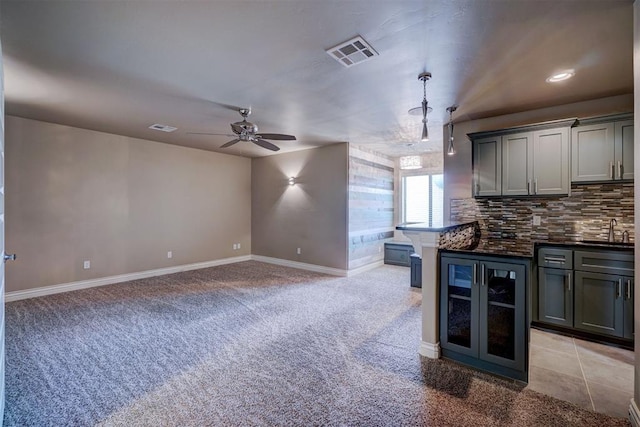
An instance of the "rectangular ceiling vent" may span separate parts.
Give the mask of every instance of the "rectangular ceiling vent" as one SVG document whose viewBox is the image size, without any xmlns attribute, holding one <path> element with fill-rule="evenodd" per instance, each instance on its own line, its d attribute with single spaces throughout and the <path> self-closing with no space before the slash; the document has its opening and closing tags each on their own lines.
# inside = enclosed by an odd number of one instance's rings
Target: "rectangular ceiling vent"
<svg viewBox="0 0 640 427">
<path fill-rule="evenodd" d="M 161 124 L 154 124 L 150 126 L 149 125 L 149 129 L 158 130 L 158 131 L 167 132 L 172 132 L 178 129 L 175 127 L 170 126 Z"/>
<path fill-rule="evenodd" d="M 356 37 L 331 48 L 326 50 L 326 52 L 340 63 L 347 68 L 376 57 L 380 55 L 361 37 L 356 35 Z"/>
</svg>

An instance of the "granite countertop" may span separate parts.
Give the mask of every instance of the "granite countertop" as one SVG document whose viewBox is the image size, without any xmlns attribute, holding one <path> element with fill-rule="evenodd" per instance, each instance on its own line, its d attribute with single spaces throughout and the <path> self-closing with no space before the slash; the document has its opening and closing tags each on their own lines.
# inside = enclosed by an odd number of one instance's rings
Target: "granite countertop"
<svg viewBox="0 0 640 427">
<path fill-rule="evenodd" d="M 516 239 L 484 238 L 478 240 L 476 245 L 461 249 L 453 248 L 447 248 L 446 243 L 442 245 L 440 249 L 447 252 L 455 252 L 477 254 L 497 255 L 501 256 L 525 258 L 533 258 L 537 247 L 540 246 L 562 246 L 574 248 L 578 247 L 583 248 L 603 249 L 625 251 L 634 251 L 634 243 L 622 244 L 621 242 L 611 243 L 604 241 L 536 241 L 525 239 Z"/>
<path fill-rule="evenodd" d="M 463 226 L 472 225 L 477 221 L 473 221 L 469 222 L 440 224 L 430 225 L 427 223 L 403 223 L 396 226 L 396 230 L 407 231 L 432 232 L 445 232 L 451 229 Z"/>
</svg>

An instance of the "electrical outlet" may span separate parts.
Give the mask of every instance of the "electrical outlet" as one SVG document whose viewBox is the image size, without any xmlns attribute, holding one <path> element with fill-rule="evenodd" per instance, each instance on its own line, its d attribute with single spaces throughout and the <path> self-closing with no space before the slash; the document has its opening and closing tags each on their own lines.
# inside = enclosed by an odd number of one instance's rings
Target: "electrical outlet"
<svg viewBox="0 0 640 427">
<path fill-rule="evenodd" d="M 381 253 L 382 251 L 382 247 L 380 244 L 378 247 L 378 253 Z"/>
<path fill-rule="evenodd" d="M 86 269 L 90 269 L 90 262 L 89 260 L 85 260 L 83 264 L 83 268 Z"/>
<path fill-rule="evenodd" d="M 533 226 L 540 226 L 541 224 L 541 217 L 537 215 L 533 215 L 533 220 L 532 222 Z"/>
<path fill-rule="evenodd" d="M 301 248 L 297 248 L 297 254 L 300 255 L 301 253 Z"/>
<path fill-rule="evenodd" d="M 232 246 L 233 250 L 237 250 L 237 244 L 234 243 Z"/>
<path fill-rule="evenodd" d="M 241 249 L 241 244 L 239 243 L 237 243 L 237 249 Z"/>
<path fill-rule="evenodd" d="M 172 258 L 172 251 L 168 251 L 167 254 L 167 258 L 170 259 Z"/>
</svg>

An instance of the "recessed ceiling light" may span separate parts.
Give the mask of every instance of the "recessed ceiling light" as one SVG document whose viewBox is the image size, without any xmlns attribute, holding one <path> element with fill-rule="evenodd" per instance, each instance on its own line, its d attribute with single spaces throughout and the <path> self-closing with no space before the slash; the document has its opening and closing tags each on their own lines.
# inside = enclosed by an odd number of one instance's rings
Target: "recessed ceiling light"
<svg viewBox="0 0 640 427">
<path fill-rule="evenodd" d="M 546 79 L 546 82 L 553 83 L 563 81 L 569 79 L 575 75 L 575 71 L 573 70 L 563 70 L 563 71 L 556 73 L 552 75 Z"/>
</svg>

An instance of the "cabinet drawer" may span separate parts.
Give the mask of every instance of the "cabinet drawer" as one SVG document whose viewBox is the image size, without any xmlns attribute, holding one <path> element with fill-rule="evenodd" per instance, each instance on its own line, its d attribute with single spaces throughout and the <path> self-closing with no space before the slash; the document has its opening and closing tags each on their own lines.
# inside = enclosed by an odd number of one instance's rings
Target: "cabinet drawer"
<svg viewBox="0 0 640 427">
<path fill-rule="evenodd" d="M 405 266 L 410 266 L 410 256 L 413 251 L 413 245 L 397 244 L 393 244 L 385 243 L 384 262 L 386 264 L 398 265 Z"/>
<path fill-rule="evenodd" d="M 575 260 L 575 270 L 630 276 L 633 276 L 634 270 L 634 257 L 633 252 L 616 252 L 610 251 L 606 252 L 590 251 L 574 251 Z"/>
<path fill-rule="evenodd" d="M 538 265 L 542 267 L 548 267 L 562 269 L 573 269 L 573 252 L 571 249 L 551 248 L 545 248 L 540 249 L 538 252 Z"/>
</svg>

